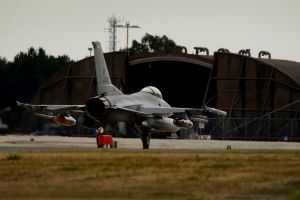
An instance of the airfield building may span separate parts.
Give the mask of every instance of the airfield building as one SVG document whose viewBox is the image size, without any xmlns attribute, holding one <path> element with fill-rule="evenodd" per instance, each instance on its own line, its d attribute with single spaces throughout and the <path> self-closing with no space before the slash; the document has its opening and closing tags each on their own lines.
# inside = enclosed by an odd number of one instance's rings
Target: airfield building
<svg viewBox="0 0 300 200">
<path fill-rule="evenodd" d="M 201 108 L 204 104 L 227 111 L 228 115 L 224 120 L 211 116 L 209 122 L 199 134 L 209 134 L 212 138 L 223 139 L 268 140 L 300 140 L 300 63 L 266 58 L 253 58 L 243 51 L 238 54 L 221 51 L 211 55 L 201 55 L 182 53 L 152 53 L 127 57 L 127 52 L 116 52 L 104 54 L 106 59 L 113 84 L 119 88 L 125 93 L 132 93 L 140 90 L 146 86 L 151 85 L 157 87 L 161 90 L 164 99 L 173 106 Z M 55 74 L 43 84 L 33 98 L 32 103 L 45 104 L 85 104 L 86 100 L 96 95 L 96 85 L 94 61 L 94 57 L 89 57 L 75 63 L 71 66 L 65 68 Z M 185 133 L 180 134 L 186 137 Z"/>
</svg>

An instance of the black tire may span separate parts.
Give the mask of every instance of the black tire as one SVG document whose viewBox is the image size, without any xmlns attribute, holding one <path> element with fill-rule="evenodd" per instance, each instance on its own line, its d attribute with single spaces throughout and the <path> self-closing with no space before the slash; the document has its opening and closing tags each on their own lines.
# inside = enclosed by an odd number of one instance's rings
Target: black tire
<svg viewBox="0 0 300 200">
<path fill-rule="evenodd" d="M 148 133 L 144 133 L 146 134 L 143 134 L 141 140 L 142 138 L 143 148 L 144 149 L 149 149 L 150 143 L 150 137 Z"/>
</svg>

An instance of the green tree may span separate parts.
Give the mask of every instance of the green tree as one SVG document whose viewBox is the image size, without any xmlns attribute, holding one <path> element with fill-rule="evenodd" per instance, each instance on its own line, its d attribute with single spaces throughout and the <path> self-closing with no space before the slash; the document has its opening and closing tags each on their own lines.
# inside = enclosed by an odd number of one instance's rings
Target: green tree
<svg viewBox="0 0 300 200">
<path fill-rule="evenodd" d="M 161 36 L 163 37 L 158 36 L 154 36 L 147 33 L 146 34 L 143 38 L 142 37 L 140 44 L 138 41 L 134 40 L 133 40 L 131 48 L 129 48 L 129 54 L 131 55 L 144 53 L 155 52 L 163 52 L 167 53 L 174 52 L 181 52 L 182 50 L 182 46 L 176 45 L 176 43 L 165 35 Z"/>
<path fill-rule="evenodd" d="M 72 63 L 69 57 L 65 55 L 55 57 L 47 54 L 43 48 L 35 49 L 32 47 L 26 52 L 21 52 L 17 54 L 12 62 L 7 62 L 6 59 L 0 58 L 0 90 L 2 94 L 0 100 L 0 107 L 6 106 L 10 106 L 14 104 L 16 100 L 26 102 L 30 102 L 32 96 L 37 90 L 41 83 L 55 72 L 63 67 Z"/>
<path fill-rule="evenodd" d="M 7 61 L 4 57 L 3 59 L 0 55 L 0 69 L 1 69 L 6 67 L 8 62 Z"/>
</svg>

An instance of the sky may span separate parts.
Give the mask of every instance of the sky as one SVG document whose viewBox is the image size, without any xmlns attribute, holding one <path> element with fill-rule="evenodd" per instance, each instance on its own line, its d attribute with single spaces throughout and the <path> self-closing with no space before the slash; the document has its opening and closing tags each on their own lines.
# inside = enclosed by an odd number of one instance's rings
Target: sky
<svg viewBox="0 0 300 200">
<path fill-rule="evenodd" d="M 207 47 L 211 53 L 221 48 L 226 48 L 233 52 L 237 52 L 242 49 L 251 49 L 252 57 L 257 57 L 259 51 L 264 50 L 269 51 L 274 59 L 282 59 L 300 62 L 300 1 L 295 0 L 177 0 L 68 0 L 0 0 L 0 56 L 12 61 L 15 55 L 21 51 L 25 51 L 32 46 L 36 48 L 41 47 L 45 49 L 47 54 L 56 55 L 67 55 L 76 62 L 90 55 L 88 49 L 93 41 L 100 41 L 106 53 L 109 49 L 109 36 L 107 31 L 108 25 L 107 21 L 110 16 L 114 15 L 121 20 L 119 24 L 124 24 L 128 21 L 132 25 L 138 25 L 142 28 L 129 30 L 129 41 L 135 39 L 139 41 L 147 33 L 160 36 L 165 35 L 172 39 L 179 45 L 186 46 L 189 53 L 194 53 L 194 46 Z M 117 29 L 117 49 L 126 48 L 126 29 Z"/>
</svg>

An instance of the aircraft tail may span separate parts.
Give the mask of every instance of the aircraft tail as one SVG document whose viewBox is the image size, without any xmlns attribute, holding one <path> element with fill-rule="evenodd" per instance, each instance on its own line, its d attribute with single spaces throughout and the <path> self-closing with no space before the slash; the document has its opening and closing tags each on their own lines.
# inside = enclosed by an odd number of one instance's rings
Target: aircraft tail
<svg viewBox="0 0 300 200">
<path fill-rule="evenodd" d="M 97 94 L 102 96 L 121 95 L 122 93 L 121 91 L 114 86 L 111 82 L 111 81 L 106 63 L 101 46 L 100 42 L 92 42 L 94 48 L 95 66 L 96 70 L 97 88 Z"/>
</svg>

